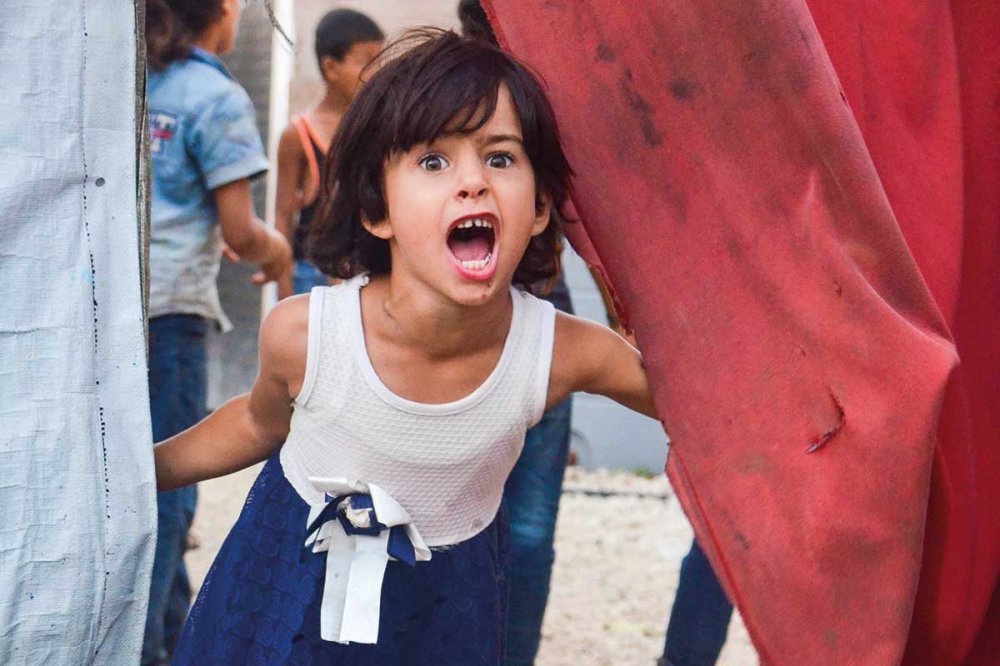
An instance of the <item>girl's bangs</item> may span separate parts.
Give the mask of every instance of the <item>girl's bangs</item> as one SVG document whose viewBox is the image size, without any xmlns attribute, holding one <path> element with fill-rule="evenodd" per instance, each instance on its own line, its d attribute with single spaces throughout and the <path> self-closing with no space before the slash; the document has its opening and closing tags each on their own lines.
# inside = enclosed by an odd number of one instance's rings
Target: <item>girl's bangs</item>
<svg viewBox="0 0 1000 666">
<path fill-rule="evenodd" d="M 402 103 L 396 107 L 392 150 L 406 151 L 419 144 L 430 143 L 441 137 L 456 134 L 471 134 L 487 124 L 496 111 L 500 86 L 505 81 L 498 70 L 484 71 L 483 63 L 461 63 L 453 71 L 443 72 L 441 76 L 420 90 L 406 91 L 402 96 Z"/>
</svg>

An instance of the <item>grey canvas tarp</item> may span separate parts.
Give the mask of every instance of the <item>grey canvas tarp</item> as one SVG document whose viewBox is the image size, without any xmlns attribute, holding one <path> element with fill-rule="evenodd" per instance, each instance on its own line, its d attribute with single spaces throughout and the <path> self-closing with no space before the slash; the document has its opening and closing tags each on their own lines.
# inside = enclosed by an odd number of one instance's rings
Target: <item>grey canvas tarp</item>
<svg viewBox="0 0 1000 666">
<path fill-rule="evenodd" d="M 141 267 L 142 171 L 137 152 L 142 88 L 141 65 L 137 69 L 136 6 L 113 0 L 0 0 L 0 283 L 4 299 L 0 312 L 0 664 L 137 664 L 155 537 L 156 516 L 146 373 Z"/>
</svg>

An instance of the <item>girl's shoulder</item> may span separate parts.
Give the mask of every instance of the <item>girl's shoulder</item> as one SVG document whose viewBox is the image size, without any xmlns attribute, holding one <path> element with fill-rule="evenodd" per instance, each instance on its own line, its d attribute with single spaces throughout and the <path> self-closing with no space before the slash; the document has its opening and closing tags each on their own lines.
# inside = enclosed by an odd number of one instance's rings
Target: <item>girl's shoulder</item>
<svg viewBox="0 0 1000 666">
<path fill-rule="evenodd" d="M 554 345 L 568 349 L 581 347 L 586 348 L 607 338 L 611 330 L 597 323 L 556 309 L 554 327 Z"/>
<path fill-rule="evenodd" d="M 279 301 L 268 313 L 261 325 L 261 346 L 268 344 L 280 347 L 291 347 L 288 352 L 305 354 L 307 349 L 310 324 L 315 325 L 326 309 L 332 308 L 340 310 L 351 306 L 351 300 L 355 293 L 367 280 L 367 276 L 358 276 L 331 286 L 316 287 L 309 293 L 292 296 Z"/>
<path fill-rule="evenodd" d="M 526 307 L 537 310 L 546 311 L 553 307 L 550 301 L 536 296 L 529 291 L 516 285 L 512 285 L 511 290 L 512 297 L 516 298 L 520 301 L 521 307 Z"/>
<path fill-rule="evenodd" d="M 287 383 L 300 382 L 305 368 L 308 346 L 309 319 L 311 294 L 303 294 L 284 299 L 272 308 L 262 322 L 259 337 L 260 371 L 283 379 Z"/>
<path fill-rule="evenodd" d="M 286 384 L 292 396 L 299 396 L 309 367 L 320 362 L 321 330 L 333 323 L 334 345 L 343 328 L 335 324 L 351 314 L 351 309 L 357 306 L 357 292 L 366 277 L 360 276 L 332 286 L 314 287 L 310 293 L 293 296 L 282 300 L 268 313 L 261 325 L 259 341 L 260 367 L 261 374 L 268 373 Z"/>
<path fill-rule="evenodd" d="M 628 347 L 627 343 L 611 329 L 593 321 L 557 310 L 555 314 L 552 367 L 553 379 L 564 381 L 575 390 L 588 381 L 595 373 L 599 373 L 606 359 L 615 356 L 623 346 Z"/>
</svg>

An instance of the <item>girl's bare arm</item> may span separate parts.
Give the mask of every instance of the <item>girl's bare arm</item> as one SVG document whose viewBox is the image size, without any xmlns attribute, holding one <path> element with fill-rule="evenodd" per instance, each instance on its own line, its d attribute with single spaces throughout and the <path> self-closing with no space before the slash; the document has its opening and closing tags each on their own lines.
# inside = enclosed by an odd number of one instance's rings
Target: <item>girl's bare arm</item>
<svg viewBox="0 0 1000 666">
<path fill-rule="evenodd" d="M 307 343 L 308 295 L 285 300 L 273 309 L 262 325 L 260 335 L 260 370 L 250 393 L 233 398 L 196 425 L 156 445 L 154 452 L 158 490 L 164 491 L 234 472 L 266 459 L 283 443 L 288 433 L 291 414 L 291 396 L 297 394 L 304 372 Z"/>
<path fill-rule="evenodd" d="M 633 410 L 653 418 L 658 418 L 639 351 L 617 333 L 596 323 L 558 312 L 556 318 L 554 348 L 547 407 L 553 406 L 571 392 L 582 391 L 606 396 Z"/>
</svg>

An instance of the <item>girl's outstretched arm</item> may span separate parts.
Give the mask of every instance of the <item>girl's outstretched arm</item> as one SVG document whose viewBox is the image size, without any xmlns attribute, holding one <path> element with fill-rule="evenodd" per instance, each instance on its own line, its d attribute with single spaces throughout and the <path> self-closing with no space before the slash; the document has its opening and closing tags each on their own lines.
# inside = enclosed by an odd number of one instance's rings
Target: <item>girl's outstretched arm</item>
<svg viewBox="0 0 1000 666">
<path fill-rule="evenodd" d="M 652 399 L 640 352 L 617 333 L 608 328 L 587 320 L 557 312 L 552 366 L 550 376 L 547 408 L 554 405 L 571 392 L 582 391 L 606 396 L 633 410 L 653 418 L 658 418 Z"/>
<path fill-rule="evenodd" d="M 262 324 L 259 340 L 260 369 L 251 392 L 232 399 L 194 426 L 156 445 L 154 452 L 158 490 L 164 491 L 234 472 L 266 459 L 283 443 L 288 433 L 291 414 L 291 397 L 297 393 L 303 379 L 307 344 L 308 312 L 308 296 L 289 298 L 275 307 Z"/>
</svg>

